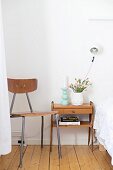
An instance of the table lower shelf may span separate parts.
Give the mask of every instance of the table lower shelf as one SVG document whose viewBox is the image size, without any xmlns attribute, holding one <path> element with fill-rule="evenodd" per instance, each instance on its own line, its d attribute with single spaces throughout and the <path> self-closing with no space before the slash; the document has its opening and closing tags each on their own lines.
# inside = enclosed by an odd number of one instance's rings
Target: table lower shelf
<svg viewBox="0 0 113 170">
<path fill-rule="evenodd" d="M 91 129 L 92 125 L 89 121 L 80 121 L 80 125 L 59 125 L 59 127 L 90 127 Z M 56 125 L 54 121 L 53 123 L 53 127 L 56 127 Z"/>
</svg>

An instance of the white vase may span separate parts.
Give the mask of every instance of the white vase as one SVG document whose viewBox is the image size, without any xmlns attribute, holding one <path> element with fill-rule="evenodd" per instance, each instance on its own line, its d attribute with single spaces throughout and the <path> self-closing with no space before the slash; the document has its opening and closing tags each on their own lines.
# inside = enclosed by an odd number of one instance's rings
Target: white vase
<svg viewBox="0 0 113 170">
<path fill-rule="evenodd" d="M 82 92 L 80 93 L 72 93 L 71 97 L 71 101 L 72 105 L 82 105 L 83 103 L 83 93 Z"/>
</svg>

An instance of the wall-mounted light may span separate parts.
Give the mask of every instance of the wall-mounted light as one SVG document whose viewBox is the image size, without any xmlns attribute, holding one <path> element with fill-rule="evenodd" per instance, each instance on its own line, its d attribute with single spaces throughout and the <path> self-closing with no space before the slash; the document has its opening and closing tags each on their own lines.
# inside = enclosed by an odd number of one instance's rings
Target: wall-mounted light
<svg viewBox="0 0 113 170">
<path fill-rule="evenodd" d="M 95 59 L 95 55 L 97 55 L 99 51 L 97 47 L 95 46 L 93 46 L 90 50 L 90 51 L 93 55 L 93 57 L 91 61 L 91 63 L 89 67 L 88 71 L 85 77 L 85 80 L 87 78 L 90 72 L 93 65 Z"/>
<path fill-rule="evenodd" d="M 94 55 L 92 59 L 92 63 L 93 61 L 94 63 L 95 55 L 97 55 L 99 51 L 97 47 L 92 47 L 90 50 L 90 52 Z"/>
<path fill-rule="evenodd" d="M 95 55 L 97 54 L 99 50 L 98 49 L 97 47 L 92 47 L 90 50 L 91 53 Z"/>
</svg>

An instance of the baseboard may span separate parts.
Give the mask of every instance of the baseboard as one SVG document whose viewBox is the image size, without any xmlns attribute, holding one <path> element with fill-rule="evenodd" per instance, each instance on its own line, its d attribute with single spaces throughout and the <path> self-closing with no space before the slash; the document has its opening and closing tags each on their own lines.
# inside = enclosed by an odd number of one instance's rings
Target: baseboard
<svg viewBox="0 0 113 170">
<path fill-rule="evenodd" d="M 105 147 L 101 144 L 99 142 L 99 151 L 106 151 Z"/>
<path fill-rule="evenodd" d="M 25 145 L 40 145 L 41 144 L 41 140 L 37 139 L 25 139 Z M 18 142 L 18 140 L 21 140 L 18 138 L 13 138 L 12 141 L 12 145 L 19 145 Z M 44 145 L 49 145 L 49 140 L 45 140 L 43 141 Z"/>
<path fill-rule="evenodd" d="M 65 141 L 61 140 L 61 144 L 64 145 L 87 145 L 87 141 L 86 138 L 80 138 L 76 141 L 72 140 L 65 140 L 67 141 L 63 140 Z M 25 145 L 40 145 L 41 144 L 41 140 L 40 139 L 36 139 L 30 138 L 29 139 L 25 139 Z M 19 145 L 18 142 L 19 139 L 20 141 L 20 138 L 12 138 L 12 145 Z M 44 139 L 43 141 L 44 145 L 49 145 L 50 144 L 50 140 L 48 139 Z M 57 145 L 58 144 L 57 140 L 53 140 L 53 145 Z M 98 143 L 94 143 L 94 145 L 98 145 Z"/>
</svg>

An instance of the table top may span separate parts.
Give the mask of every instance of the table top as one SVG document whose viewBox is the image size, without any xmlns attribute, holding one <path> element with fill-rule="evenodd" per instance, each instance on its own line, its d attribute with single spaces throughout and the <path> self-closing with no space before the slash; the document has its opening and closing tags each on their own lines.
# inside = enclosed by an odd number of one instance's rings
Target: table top
<svg viewBox="0 0 113 170">
<path fill-rule="evenodd" d="M 53 108 L 62 109 L 80 109 L 78 108 L 83 109 L 87 109 L 88 107 L 88 109 L 93 107 L 93 103 L 85 103 L 81 105 L 70 105 L 72 104 L 68 105 L 64 105 L 56 103 L 53 103 Z"/>
</svg>

